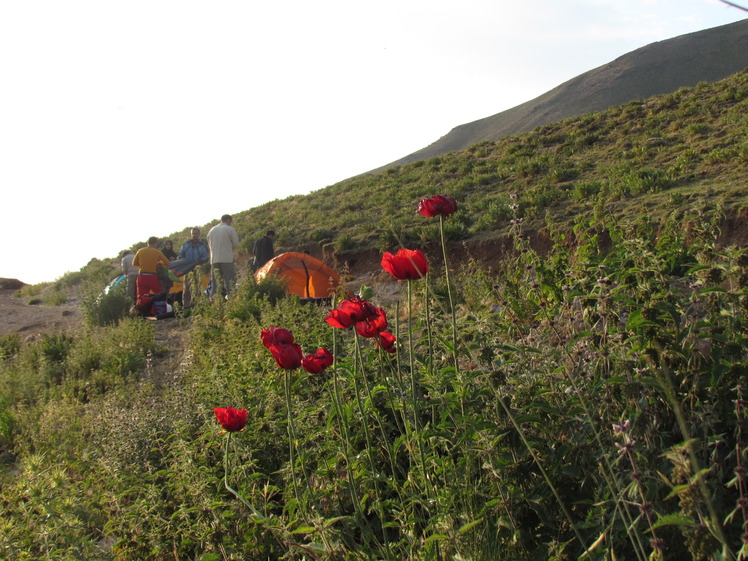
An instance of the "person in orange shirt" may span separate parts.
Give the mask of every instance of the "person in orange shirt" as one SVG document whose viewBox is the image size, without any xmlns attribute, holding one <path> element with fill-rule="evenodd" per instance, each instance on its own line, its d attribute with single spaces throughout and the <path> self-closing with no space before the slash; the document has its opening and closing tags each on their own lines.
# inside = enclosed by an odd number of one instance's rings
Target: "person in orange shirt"
<svg viewBox="0 0 748 561">
<path fill-rule="evenodd" d="M 161 282 L 156 272 L 158 265 L 163 265 L 168 266 L 169 260 L 157 247 L 159 243 L 159 239 L 153 235 L 148 241 L 148 246 L 138 250 L 133 260 L 132 264 L 140 269 L 136 282 L 136 308 L 142 313 L 146 313 L 153 301 L 154 297 L 162 292 L 162 287 Z"/>
</svg>

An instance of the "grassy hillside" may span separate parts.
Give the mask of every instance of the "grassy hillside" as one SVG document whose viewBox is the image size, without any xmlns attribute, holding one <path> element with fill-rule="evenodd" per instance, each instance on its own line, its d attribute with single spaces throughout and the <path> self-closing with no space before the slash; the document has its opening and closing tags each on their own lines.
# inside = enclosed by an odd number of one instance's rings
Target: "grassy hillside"
<svg viewBox="0 0 748 561">
<path fill-rule="evenodd" d="M 305 249 L 319 256 L 324 249 L 345 250 L 375 248 L 380 250 L 427 240 L 432 234 L 429 228 L 412 228 L 411 213 L 420 198 L 439 192 L 449 194 L 460 202 L 459 212 L 450 219 L 446 233 L 451 240 L 497 239 L 505 237 L 515 214 L 524 219 L 527 230 L 538 231 L 550 223 L 557 229 L 568 229 L 577 216 L 602 212 L 658 220 L 674 209 L 690 207 L 694 198 L 723 199 L 728 212 L 739 211 L 748 205 L 748 73 L 744 71 L 716 84 L 703 83 L 696 87 L 547 126 L 496 142 L 483 142 L 466 150 L 392 169 L 381 174 L 355 177 L 310 194 L 272 202 L 237 215 L 236 225 L 249 250 L 251 242 L 269 226 L 278 230 L 277 245 L 288 250 Z M 520 205 L 516 212 L 510 209 L 512 204 Z"/>
<path fill-rule="evenodd" d="M 269 228 L 277 229 L 276 248 L 281 251 L 307 251 L 338 266 L 349 264 L 371 267 L 371 260 L 360 259 L 361 254 L 393 249 L 401 245 L 437 242 L 433 229 L 410 224 L 411 211 L 422 197 L 444 192 L 459 200 L 459 210 L 446 225 L 446 238 L 467 247 L 480 244 L 480 255 L 503 250 L 512 218 L 521 218 L 531 238 L 551 228 L 568 231 L 579 216 L 609 213 L 637 220 L 659 221 L 673 210 L 690 208 L 695 200 L 721 201 L 727 215 L 736 218 L 748 205 L 748 95 L 748 69 L 716 83 L 708 83 L 553 124 L 495 142 L 483 142 L 464 150 L 390 169 L 382 173 L 357 176 L 308 194 L 279 199 L 234 215 L 244 254 L 250 253 L 255 240 Z M 189 237 L 190 224 L 166 236 L 179 242 Z M 100 262 L 91 263 L 98 270 Z"/>
<path fill-rule="evenodd" d="M 402 244 L 423 250 L 431 271 L 422 278 L 391 283 L 401 297 L 390 306 L 377 291 L 361 295 L 369 304 L 343 294 L 332 305 L 336 311 L 285 298 L 280 282 L 244 280 L 228 300 L 197 296 L 191 317 L 152 322 L 121 316 L 123 292 L 100 295 L 100 285 L 84 295 L 86 331 L 24 340 L 17 336 L 0 337 L 0 558 L 12 560 L 397 560 L 735 560 L 748 558 L 748 390 L 748 249 L 724 242 L 731 216 L 745 217 L 747 72 L 725 81 L 618 108 L 379 175 L 352 179 L 307 196 L 273 202 L 238 216 L 236 224 L 245 241 L 275 225 L 286 248 L 330 249 L 340 259 Z M 459 211 L 446 219 L 416 215 L 417 199 L 439 193 L 455 195 Z M 335 359 L 322 372 L 310 373 L 297 359 L 327 349 Z M 215 408 L 247 410 L 236 424 L 220 423 Z M 494 248 L 489 261 L 468 258 L 476 247 Z M 97 261 L 81 274 L 100 275 L 107 265 Z"/>
</svg>

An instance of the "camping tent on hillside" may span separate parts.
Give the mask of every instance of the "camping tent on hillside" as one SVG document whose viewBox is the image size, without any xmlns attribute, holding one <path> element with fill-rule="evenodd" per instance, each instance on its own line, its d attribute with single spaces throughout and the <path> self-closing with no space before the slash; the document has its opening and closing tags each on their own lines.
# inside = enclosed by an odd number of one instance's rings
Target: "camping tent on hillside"
<svg viewBox="0 0 748 561">
<path fill-rule="evenodd" d="M 319 259 L 303 253 L 293 252 L 289 252 L 278 255 L 268 262 L 255 273 L 255 278 L 259 281 L 268 275 L 273 274 L 286 281 L 288 294 L 295 295 L 302 299 L 328 299 L 332 297 L 336 288 L 341 284 L 339 275 L 331 268 Z"/>
</svg>

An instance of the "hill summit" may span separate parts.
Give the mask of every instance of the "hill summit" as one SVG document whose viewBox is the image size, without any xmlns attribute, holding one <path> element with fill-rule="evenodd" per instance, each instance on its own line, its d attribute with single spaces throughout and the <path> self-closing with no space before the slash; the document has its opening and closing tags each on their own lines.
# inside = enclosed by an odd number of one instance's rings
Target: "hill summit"
<svg viewBox="0 0 748 561">
<path fill-rule="evenodd" d="M 456 127 L 443 137 L 426 147 L 373 171 L 378 172 L 394 166 L 406 164 L 463 149 L 482 141 L 495 141 L 510 135 L 529 131 L 540 126 L 598 111 L 636 100 L 641 100 L 660 94 L 671 93 L 681 88 L 694 86 L 700 82 L 712 82 L 722 79 L 748 67 L 748 18 L 738 22 L 653 43 L 626 54 L 609 63 L 582 74 L 538 97 L 506 111 Z"/>
</svg>

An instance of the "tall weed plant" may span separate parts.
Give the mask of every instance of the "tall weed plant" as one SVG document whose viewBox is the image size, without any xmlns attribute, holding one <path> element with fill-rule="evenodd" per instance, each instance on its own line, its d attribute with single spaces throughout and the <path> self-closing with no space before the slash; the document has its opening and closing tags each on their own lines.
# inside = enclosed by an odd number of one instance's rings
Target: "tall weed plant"
<svg viewBox="0 0 748 561">
<path fill-rule="evenodd" d="M 95 282 L 88 282 L 82 290 L 81 301 L 81 307 L 85 323 L 91 327 L 102 327 L 116 324 L 129 315 L 133 302 L 125 293 L 125 281 L 113 286 L 106 286 L 102 291 L 102 285 Z"/>
</svg>

